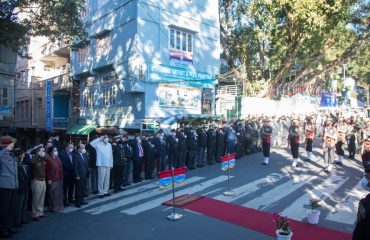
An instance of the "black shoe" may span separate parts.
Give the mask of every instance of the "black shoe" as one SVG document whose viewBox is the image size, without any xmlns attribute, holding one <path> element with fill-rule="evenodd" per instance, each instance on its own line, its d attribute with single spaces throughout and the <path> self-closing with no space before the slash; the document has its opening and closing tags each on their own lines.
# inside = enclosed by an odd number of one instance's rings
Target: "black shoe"
<svg viewBox="0 0 370 240">
<path fill-rule="evenodd" d="M 110 193 L 106 193 L 106 194 L 103 195 L 105 196 L 111 196 L 111 194 Z"/>
<path fill-rule="evenodd" d="M 264 165 L 268 165 L 268 163 L 263 162 L 260 164 Z"/>
<path fill-rule="evenodd" d="M 79 204 L 75 204 L 76 209 L 77 208 L 81 208 L 81 205 Z"/>
<path fill-rule="evenodd" d="M 114 190 L 114 193 L 119 193 L 121 191 L 119 190 Z"/>
<path fill-rule="evenodd" d="M 308 162 L 312 161 L 311 160 L 307 158 L 305 159 L 303 160 L 307 162 Z"/>
<path fill-rule="evenodd" d="M 99 195 L 98 197 L 102 199 L 103 197 L 104 199 L 104 195 Z"/>
<path fill-rule="evenodd" d="M 86 201 L 82 202 L 81 201 L 81 205 L 85 205 L 90 204 Z"/>
<path fill-rule="evenodd" d="M 21 224 L 26 224 L 30 222 L 27 221 L 21 221 Z"/>
<path fill-rule="evenodd" d="M 93 191 L 93 194 L 98 194 L 100 192 L 96 191 Z"/>
<path fill-rule="evenodd" d="M 40 221 L 40 218 L 38 217 L 32 217 L 33 221 Z"/>
</svg>

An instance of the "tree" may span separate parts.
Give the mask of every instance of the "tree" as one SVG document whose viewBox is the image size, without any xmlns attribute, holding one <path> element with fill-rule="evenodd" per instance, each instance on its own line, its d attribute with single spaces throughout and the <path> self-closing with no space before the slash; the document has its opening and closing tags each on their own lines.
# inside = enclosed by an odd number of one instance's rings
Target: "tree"
<svg viewBox="0 0 370 240">
<path fill-rule="evenodd" d="M 27 43 L 27 39 L 31 36 L 45 36 L 53 39 L 69 42 L 77 37 L 81 39 L 85 38 L 86 34 L 84 28 L 80 15 L 84 10 L 84 0 L 1 0 L 0 5 L 0 44 L 13 48 L 14 50 L 18 50 Z"/>
<path fill-rule="evenodd" d="M 231 66 L 243 69 L 247 74 L 248 81 L 253 81 L 264 79 L 270 84 L 266 94 L 271 96 L 272 91 L 289 78 L 293 83 L 304 80 L 309 82 L 343 64 L 351 61 L 369 46 L 369 7 L 364 0 L 320 0 L 316 1 L 304 0 L 226 0 L 220 1 L 221 35 L 224 48 L 224 57 Z"/>
</svg>

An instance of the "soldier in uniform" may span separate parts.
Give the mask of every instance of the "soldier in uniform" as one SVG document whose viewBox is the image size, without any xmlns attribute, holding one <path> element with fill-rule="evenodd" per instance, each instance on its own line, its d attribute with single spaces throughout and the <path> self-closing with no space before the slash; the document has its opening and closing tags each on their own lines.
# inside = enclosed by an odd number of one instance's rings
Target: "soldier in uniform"
<svg viewBox="0 0 370 240">
<path fill-rule="evenodd" d="M 157 167 L 157 172 L 160 172 L 166 170 L 167 160 L 167 143 L 164 138 L 164 135 L 163 130 L 159 130 L 156 137 L 152 140 L 153 145 L 154 143 L 155 148 L 155 152 L 157 160 L 157 164 L 156 169 Z"/>
<path fill-rule="evenodd" d="M 268 165 L 270 156 L 271 140 L 271 136 L 273 132 L 272 123 L 272 121 L 268 119 L 267 118 L 264 122 L 264 124 L 261 129 L 260 131 L 261 135 L 262 148 L 263 152 L 264 160 L 262 164 L 267 165 Z"/>
<path fill-rule="evenodd" d="M 343 116 L 339 116 L 338 121 L 337 128 L 338 136 L 336 144 L 336 151 L 338 158 L 338 159 L 335 163 L 339 165 L 340 165 L 344 164 L 342 163 L 344 158 L 344 148 L 343 150 L 344 145 L 346 142 L 346 138 L 345 138 L 347 130 L 347 125 L 345 121 Z"/>
<path fill-rule="evenodd" d="M 210 126 L 207 132 L 207 164 L 210 165 L 214 164 L 215 163 L 215 159 L 216 141 L 216 132 L 214 128 L 214 125 L 210 125 Z"/>
<path fill-rule="evenodd" d="M 185 166 L 186 157 L 187 153 L 187 143 L 185 133 L 183 129 L 180 129 L 177 133 L 177 141 L 178 139 L 177 148 L 177 158 L 175 166 L 176 168 Z"/>
<path fill-rule="evenodd" d="M 205 166 L 205 152 L 207 144 L 207 137 L 206 128 L 207 127 L 203 126 L 197 129 L 198 141 L 198 154 L 197 163 L 197 167 L 200 168 Z"/>
<path fill-rule="evenodd" d="M 334 159 L 335 147 L 335 145 L 337 141 L 337 134 L 334 128 L 329 128 L 331 129 L 327 129 L 324 136 L 323 148 L 324 158 L 325 168 L 325 172 L 331 172 L 332 168 L 332 164 Z"/>
<path fill-rule="evenodd" d="M 304 125 L 304 129 L 306 140 L 306 146 L 307 156 L 306 161 L 311 161 L 312 159 L 312 149 L 314 137 L 315 130 L 315 126 L 312 120 L 312 118 L 311 116 L 307 116 L 306 121 Z"/>
<path fill-rule="evenodd" d="M 289 129 L 289 140 L 292 156 L 293 158 L 292 167 L 296 167 L 298 161 L 299 151 L 300 137 L 301 131 L 299 125 L 299 119 L 297 118 L 293 118 L 292 121 L 292 123 Z"/>
<path fill-rule="evenodd" d="M 131 146 L 129 144 L 128 136 L 126 135 L 122 135 L 121 142 L 121 143 L 123 146 L 124 151 L 126 159 L 126 164 L 124 168 L 123 179 L 123 187 L 130 186 L 129 179 L 131 168 L 132 163 L 133 165 L 133 150 Z"/>
<path fill-rule="evenodd" d="M 116 193 L 120 191 L 124 190 L 122 186 L 123 186 L 123 181 L 125 169 L 127 165 L 127 158 L 125 150 L 125 147 L 122 139 L 124 139 L 121 135 L 117 135 L 119 136 L 114 137 L 115 142 L 113 145 L 113 166 L 114 186 L 114 192 Z"/>
<path fill-rule="evenodd" d="M 357 131 L 354 120 L 353 122 L 351 119 L 348 124 L 347 134 L 346 136 L 348 148 L 349 155 L 348 158 L 352 160 L 354 159 L 356 152 L 356 135 Z"/>
<path fill-rule="evenodd" d="M 168 160 L 169 168 L 175 167 L 177 155 L 177 144 L 178 140 L 176 137 L 176 130 L 174 129 L 171 130 L 171 135 L 167 137 L 168 147 Z"/>
<path fill-rule="evenodd" d="M 195 129 L 191 129 L 189 134 L 187 138 L 188 157 L 188 160 L 186 164 L 186 165 L 189 170 L 192 170 L 196 168 L 196 163 L 198 144 L 198 140 L 197 135 Z"/>
<path fill-rule="evenodd" d="M 225 143 L 225 135 L 223 130 L 221 126 L 220 125 L 217 129 L 216 134 L 216 163 L 220 163 L 221 161 L 221 157 L 223 156 Z"/>
<path fill-rule="evenodd" d="M 144 156 L 145 168 L 144 173 L 146 181 L 147 180 L 153 179 L 154 163 L 154 157 L 156 154 L 156 149 L 153 143 L 151 142 L 154 140 L 152 135 L 148 136 L 145 136 L 143 142 Z"/>
</svg>

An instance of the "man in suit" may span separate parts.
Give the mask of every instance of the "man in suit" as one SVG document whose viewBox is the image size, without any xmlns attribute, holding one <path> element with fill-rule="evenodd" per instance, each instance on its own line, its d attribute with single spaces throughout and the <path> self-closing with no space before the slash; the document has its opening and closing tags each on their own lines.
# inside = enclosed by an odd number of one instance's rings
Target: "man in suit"
<svg viewBox="0 0 370 240">
<path fill-rule="evenodd" d="M 205 152 L 207 144 L 207 137 L 206 128 L 205 126 L 201 126 L 203 127 L 197 129 L 198 141 L 198 151 L 197 166 L 198 168 L 206 166 L 205 165 Z"/>
<path fill-rule="evenodd" d="M 69 204 L 74 202 L 73 197 L 73 193 L 75 185 L 75 179 L 73 163 L 73 157 L 74 145 L 71 143 L 69 143 L 61 154 L 60 157 L 62 163 L 63 173 L 63 180 L 64 206 L 68 206 Z"/>
<path fill-rule="evenodd" d="M 131 142 L 131 144 L 133 151 L 133 182 L 136 183 L 141 182 L 142 180 L 141 176 L 142 168 L 144 160 L 144 149 L 142 143 L 141 137 L 137 135 L 136 139 Z"/>
<path fill-rule="evenodd" d="M 171 135 L 167 138 L 168 146 L 168 158 L 169 168 L 175 167 L 177 155 L 177 144 L 178 140 L 176 137 L 176 130 L 174 129 L 171 130 Z"/>
<path fill-rule="evenodd" d="M 164 135 L 163 130 L 159 130 L 157 137 L 154 138 L 152 142 L 154 145 L 156 150 L 157 158 L 157 172 L 160 172 L 166 170 L 167 161 L 167 144 L 164 138 Z"/>
<path fill-rule="evenodd" d="M 73 161 L 74 173 L 76 181 L 75 198 L 75 206 L 80 209 L 81 205 L 85 205 L 88 204 L 84 199 L 86 191 L 88 175 L 89 175 L 88 164 L 87 160 L 88 161 L 86 153 L 85 145 L 83 144 L 78 144 L 77 150 L 78 151 L 73 154 Z"/>
<path fill-rule="evenodd" d="M 153 165 L 154 160 L 153 158 L 155 154 L 155 147 L 152 142 L 153 140 L 153 136 L 146 136 L 143 142 L 145 165 L 145 179 L 148 180 L 153 179 L 153 177 L 154 163 Z"/>
<path fill-rule="evenodd" d="M 177 158 L 175 166 L 175 168 L 182 167 L 186 166 L 185 165 L 187 150 L 187 143 L 185 133 L 183 129 L 180 129 L 177 134 L 178 143 L 177 144 Z"/>
</svg>

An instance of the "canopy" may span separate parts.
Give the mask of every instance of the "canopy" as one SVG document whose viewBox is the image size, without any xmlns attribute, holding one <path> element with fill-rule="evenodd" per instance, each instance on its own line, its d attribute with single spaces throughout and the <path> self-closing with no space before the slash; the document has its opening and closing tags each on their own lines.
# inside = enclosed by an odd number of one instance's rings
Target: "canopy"
<svg viewBox="0 0 370 240">
<path fill-rule="evenodd" d="M 93 124 L 94 125 L 77 125 L 71 128 L 67 131 L 67 134 L 72 135 L 87 135 L 89 134 L 97 128 L 97 125 Z"/>
</svg>

